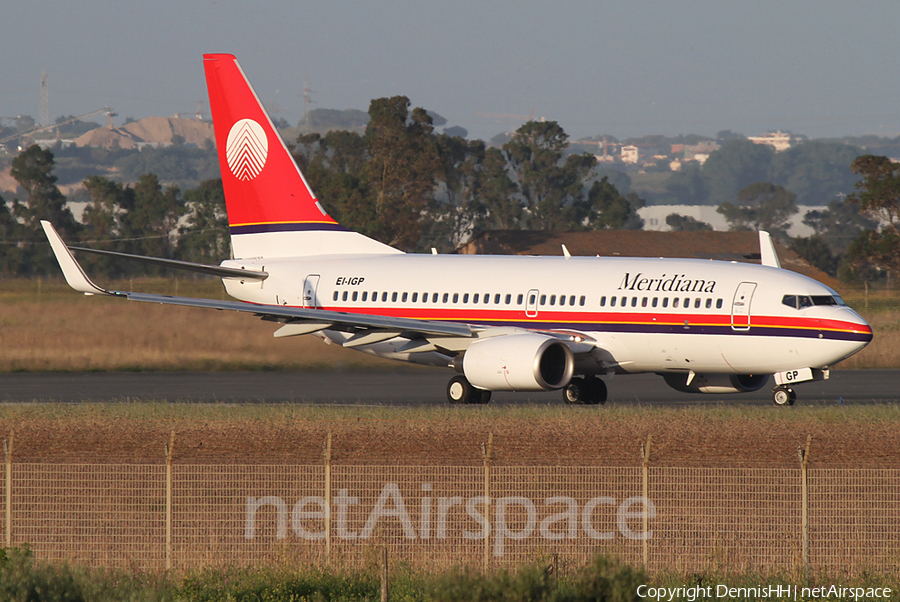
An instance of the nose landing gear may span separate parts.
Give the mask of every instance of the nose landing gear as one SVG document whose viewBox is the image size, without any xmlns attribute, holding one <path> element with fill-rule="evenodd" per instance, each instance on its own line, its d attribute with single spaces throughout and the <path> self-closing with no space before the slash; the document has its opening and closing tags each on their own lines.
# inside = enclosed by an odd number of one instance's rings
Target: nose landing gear
<svg viewBox="0 0 900 602">
<path fill-rule="evenodd" d="M 792 406 L 796 400 L 796 394 L 793 389 L 785 385 L 781 385 L 773 389 L 773 402 L 779 406 L 786 406 L 784 405 Z"/>
</svg>

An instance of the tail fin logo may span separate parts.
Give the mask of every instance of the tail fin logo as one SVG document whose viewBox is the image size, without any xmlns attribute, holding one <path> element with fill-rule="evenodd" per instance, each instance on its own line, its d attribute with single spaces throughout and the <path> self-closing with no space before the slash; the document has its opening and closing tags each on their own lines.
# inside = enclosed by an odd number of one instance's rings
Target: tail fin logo
<svg viewBox="0 0 900 602">
<path fill-rule="evenodd" d="M 268 141 L 264 130 L 260 124 L 250 119 L 242 119 L 235 123 L 229 132 L 226 145 L 226 158 L 230 170 L 237 179 L 244 181 L 252 180 L 260 174 L 266 162 L 268 151 Z"/>
</svg>

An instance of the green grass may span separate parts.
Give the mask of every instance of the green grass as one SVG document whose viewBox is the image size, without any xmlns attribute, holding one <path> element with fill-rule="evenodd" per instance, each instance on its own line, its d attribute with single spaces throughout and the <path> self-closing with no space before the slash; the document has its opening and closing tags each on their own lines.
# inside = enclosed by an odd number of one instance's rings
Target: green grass
<svg viewBox="0 0 900 602">
<path fill-rule="evenodd" d="M 724 403 L 673 408 L 653 405 L 611 405 L 599 407 L 578 407 L 530 404 L 512 405 L 412 407 L 307 405 L 303 404 L 179 403 L 175 401 L 143 401 L 137 402 L 112 402 L 69 404 L 47 403 L 21 403 L 0 405 L 0 420 L 9 421 L 41 420 L 80 421 L 108 420 L 112 421 L 145 420 L 252 422 L 380 420 L 441 423 L 472 420 L 501 423 L 505 421 L 577 421 L 583 418 L 602 417 L 603 421 L 628 423 L 638 419 L 733 422 L 750 421 L 785 424 L 814 422 L 824 425 L 879 424 L 900 424 L 900 404 L 829 406 L 806 406 L 801 413 L 772 406 L 759 407 Z"/>
<path fill-rule="evenodd" d="M 94 570 L 81 567 L 35 561 L 27 550 L 0 550 L 0 600 L 113 602 L 117 601 L 250 602 L 349 601 L 356 602 L 381 598 L 378 566 L 352 571 L 301 567 L 285 568 L 230 568 L 176 573 L 151 573 L 135 570 Z M 798 575 L 759 571 L 723 574 L 713 572 L 686 574 L 668 572 L 652 575 L 608 557 L 598 556 L 587 565 L 567 568 L 555 577 L 545 563 L 524 565 L 512 570 L 499 570 L 484 574 L 471 568 L 454 568 L 436 573 L 414 571 L 402 566 L 392 568 L 389 579 L 389 599 L 393 602 L 519 602 L 569 602 L 603 600 L 616 601 L 638 600 L 637 591 L 640 586 L 675 588 L 686 588 L 697 585 L 708 587 L 756 588 L 768 586 L 828 586 L 833 584 L 845 587 L 879 588 L 890 587 L 895 594 L 900 584 L 898 577 L 874 572 L 844 577 L 816 573 L 806 578 Z M 742 596 L 711 599 L 752 600 L 759 598 Z M 765 598 L 773 600 L 795 599 L 786 596 Z M 687 600 L 684 595 L 674 600 Z"/>
</svg>

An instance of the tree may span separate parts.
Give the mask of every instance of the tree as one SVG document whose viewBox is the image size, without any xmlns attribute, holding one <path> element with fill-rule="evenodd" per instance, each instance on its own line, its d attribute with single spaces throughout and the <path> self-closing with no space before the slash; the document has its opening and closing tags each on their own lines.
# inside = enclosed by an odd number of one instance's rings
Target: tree
<svg viewBox="0 0 900 602">
<path fill-rule="evenodd" d="M 856 192 L 848 196 L 848 200 L 858 204 L 862 212 L 877 220 L 884 221 L 893 232 L 897 233 L 896 223 L 900 214 L 900 163 L 895 163 L 883 156 L 863 155 L 854 160 L 851 166 L 851 171 L 862 176 L 861 180 L 855 184 Z"/>
<path fill-rule="evenodd" d="M 184 194 L 184 199 L 187 210 L 187 219 L 184 225 L 179 228 L 179 237 L 177 247 L 177 256 L 181 259 L 199 263 L 216 264 L 225 259 L 231 258 L 230 233 L 223 187 L 221 179 L 203 181 L 197 188 L 187 190 Z"/>
<path fill-rule="evenodd" d="M 775 238 L 786 243 L 789 239 L 787 232 L 790 217 L 798 211 L 793 193 L 769 182 L 757 182 L 741 190 L 737 196 L 737 204 L 726 202 L 721 204 L 717 210 L 727 220 L 731 231 L 766 230 Z"/>
<path fill-rule="evenodd" d="M 630 192 L 628 196 L 622 196 L 605 175 L 601 180 L 593 182 L 588 194 L 588 219 L 590 227 L 594 229 L 642 229 L 643 221 L 637 215 L 636 210 L 642 204 L 636 194 Z"/>
<path fill-rule="evenodd" d="M 856 269 L 864 271 L 868 268 L 873 267 L 900 275 L 900 235 L 897 228 L 897 220 L 900 215 L 900 165 L 883 156 L 864 155 L 855 159 L 851 165 L 851 171 L 864 177 L 856 185 L 856 192 L 848 197 L 848 201 L 857 203 L 862 213 L 887 224 L 879 231 L 865 230 L 852 242 L 848 250 L 848 260 Z"/>
<path fill-rule="evenodd" d="M 440 160 L 431 135 L 433 130 L 431 118 L 423 108 L 416 108 L 409 112 L 410 101 L 405 95 L 372 100 L 369 110 L 370 120 L 366 129 L 365 140 L 369 155 L 364 171 L 368 185 L 374 198 L 374 237 L 390 245 L 409 250 L 415 249 L 422 233 L 422 215 L 435 188 L 437 174 L 440 169 Z"/>
<path fill-rule="evenodd" d="M 54 158 L 51 151 L 41 149 L 38 145 L 33 145 L 13 159 L 10 173 L 26 193 L 25 204 L 21 203 L 18 199 L 14 200 L 12 213 L 21 223 L 22 227 L 19 231 L 23 242 L 23 269 L 25 273 L 47 274 L 54 268 L 55 260 L 49 250 L 40 222 L 42 220 L 49 220 L 55 227 L 70 243 L 77 241 L 81 228 L 66 205 L 66 198 L 60 191 L 56 184 L 57 178 L 53 173 L 54 167 Z"/>
<path fill-rule="evenodd" d="M 719 150 L 712 152 L 701 169 L 708 193 L 708 203 L 715 205 L 730 201 L 735 198 L 739 191 L 754 183 L 768 180 L 770 168 L 775 151 L 767 145 L 759 145 L 744 139 L 733 139 L 724 143 Z"/>
<path fill-rule="evenodd" d="M 674 203 L 690 205 L 706 204 L 709 195 L 706 182 L 702 175 L 701 169 L 697 162 L 692 161 L 686 163 L 680 171 L 672 173 L 666 181 L 665 186 L 667 194 Z"/>
<path fill-rule="evenodd" d="M 808 211 L 803 218 L 803 223 L 812 228 L 819 237 L 828 245 L 832 252 L 838 255 L 844 254 L 852 241 L 864 230 L 876 230 L 877 222 L 865 216 L 860 210 L 858 204 L 835 199 L 830 202 L 825 209 Z"/>
<path fill-rule="evenodd" d="M 563 159 L 563 152 L 567 146 L 567 133 L 554 121 L 541 122 L 529 121 L 519 128 L 510 141 L 503 145 L 503 150 L 515 178 L 519 192 L 529 213 L 526 219 L 528 228 L 553 230 L 579 228 L 584 217 L 584 183 L 596 163 L 596 158 L 588 153 L 572 154 Z"/>
<path fill-rule="evenodd" d="M 134 204 L 124 207 L 124 212 L 120 219 L 120 236 L 131 239 L 127 244 L 133 253 L 158 257 L 173 258 L 174 254 L 178 220 L 187 211 L 177 186 L 164 189 L 155 174 L 143 174 L 133 188 L 133 195 L 125 195 L 125 200 Z"/>
<path fill-rule="evenodd" d="M 21 267 L 22 259 L 22 250 L 19 243 L 19 225 L 12 214 L 5 200 L 0 195 L 0 274 L 7 275 L 11 275 L 18 274 Z"/>
<path fill-rule="evenodd" d="M 83 185 L 91 198 L 91 203 L 84 209 L 83 220 L 85 228 L 85 238 L 98 243 L 102 241 L 112 241 L 121 235 L 121 220 L 128 209 L 134 207 L 134 191 L 129 187 L 100 176 L 92 176 L 83 181 Z M 120 277 L 135 266 L 115 257 L 91 255 L 84 259 L 92 272 L 101 272 L 110 277 Z M 108 250 L 121 250 L 117 248 Z"/>
<path fill-rule="evenodd" d="M 791 240 L 789 248 L 813 266 L 832 276 L 836 276 L 840 260 L 833 252 L 822 236 L 818 235 L 814 235 L 809 237 L 796 237 Z"/>
<path fill-rule="evenodd" d="M 521 228 L 523 211 L 519 199 L 515 196 L 517 188 L 509 174 L 507 159 L 501 150 L 496 148 L 487 148 L 485 152 L 481 191 L 481 199 L 485 208 L 485 212 L 476 223 L 476 231 L 495 229 L 511 230 Z"/>
<path fill-rule="evenodd" d="M 480 191 L 483 179 L 484 163 L 486 149 L 483 140 L 468 141 L 461 137 L 443 134 L 436 137 L 435 142 L 441 162 L 441 168 L 438 177 L 441 183 L 441 198 L 435 197 L 429 204 L 428 212 L 430 225 L 427 229 L 425 247 L 431 246 L 443 251 L 448 251 L 457 249 L 483 218 L 487 209 L 480 199 Z"/>
<path fill-rule="evenodd" d="M 696 219 L 690 216 L 681 215 L 673 212 L 666 217 L 666 224 L 670 227 L 672 231 L 713 231 L 713 227 L 709 224 Z"/>
<path fill-rule="evenodd" d="M 789 189 L 797 195 L 797 203 L 801 205 L 824 205 L 826 200 L 852 192 L 858 178 L 849 167 L 852 161 L 862 153 L 859 148 L 845 144 L 819 141 L 808 141 L 782 152 L 774 153 L 768 180 Z"/>
</svg>

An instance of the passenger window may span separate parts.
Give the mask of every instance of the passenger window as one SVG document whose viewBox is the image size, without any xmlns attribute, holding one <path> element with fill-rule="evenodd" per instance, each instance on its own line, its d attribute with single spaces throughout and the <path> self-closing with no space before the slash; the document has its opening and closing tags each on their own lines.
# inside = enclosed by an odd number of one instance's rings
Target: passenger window
<svg viewBox="0 0 900 602">
<path fill-rule="evenodd" d="M 721 298 L 716 300 L 716 307 L 717 309 L 721 309 L 722 307 L 723 301 Z"/>
<path fill-rule="evenodd" d="M 356 302 L 358 298 L 358 291 L 354 291 L 352 295 L 352 301 Z"/>
<path fill-rule="evenodd" d="M 473 297 L 473 303 L 478 303 L 479 301 L 479 294 L 475 293 Z M 464 297 L 464 301 L 465 303 L 465 299 Z"/>
<path fill-rule="evenodd" d="M 546 300 L 547 296 L 545 295 L 541 295 L 540 300 L 540 305 L 542 305 L 542 306 L 546 304 Z"/>
<path fill-rule="evenodd" d="M 337 301 L 339 296 L 339 292 L 338 291 L 334 291 L 333 296 L 333 301 Z"/>
<path fill-rule="evenodd" d="M 348 291 L 344 291 L 342 295 L 342 300 L 346 302 L 348 299 Z"/>
<path fill-rule="evenodd" d="M 606 305 L 606 297 L 604 296 L 603 295 L 600 299 L 600 306 L 603 307 Z"/>
<path fill-rule="evenodd" d="M 698 309 L 700 308 L 701 304 L 701 300 L 700 298 L 696 298 L 694 303 L 694 307 Z"/>
<path fill-rule="evenodd" d="M 363 292 L 362 295 L 362 301 L 365 302 L 367 301 L 368 296 L 368 292 Z"/>
<path fill-rule="evenodd" d="M 452 300 L 454 304 L 457 303 L 458 303 L 459 298 L 459 294 L 454 292 Z"/>
<path fill-rule="evenodd" d="M 505 298 L 505 304 L 507 305 L 511 304 L 511 294 L 507 294 Z"/>
<path fill-rule="evenodd" d="M 623 307 L 627 306 L 627 297 L 623 296 L 620 301 L 620 305 Z"/>
<path fill-rule="evenodd" d="M 433 293 L 432 296 L 432 303 L 437 303 L 438 301 L 438 293 Z"/>
<path fill-rule="evenodd" d="M 676 297 L 676 298 L 673 299 L 673 308 L 678 308 L 680 299 Z"/>
<path fill-rule="evenodd" d="M 381 300 L 383 303 L 387 301 L 388 293 L 386 292 L 382 292 L 381 299 Z"/>
<path fill-rule="evenodd" d="M 499 294 L 495 294 L 494 299 L 494 304 L 499 305 L 501 302 L 501 295 Z M 509 295 L 507 295 L 507 305 L 509 302 Z"/>
<path fill-rule="evenodd" d="M 683 307 L 685 309 L 691 308 L 690 307 L 690 299 L 688 298 L 684 298 Z"/>
<path fill-rule="evenodd" d="M 642 299 L 641 306 L 643 307 L 647 307 L 648 303 L 648 299 L 649 298 L 645 297 Z"/>
<path fill-rule="evenodd" d="M 632 297 L 631 304 L 632 307 L 636 307 L 637 305 L 638 298 L 636 297 Z"/>
<path fill-rule="evenodd" d="M 658 303 L 658 298 L 654 297 L 652 300 L 652 307 L 655 308 L 657 307 Z"/>
<path fill-rule="evenodd" d="M 575 304 L 575 296 L 573 295 L 571 295 L 569 299 L 569 304 L 570 306 L 574 306 Z"/>
<path fill-rule="evenodd" d="M 582 295 L 580 298 L 580 306 L 584 306 L 586 302 L 586 297 Z"/>
<path fill-rule="evenodd" d="M 555 305 L 556 297 L 556 295 L 551 295 L 550 298 L 550 306 Z"/>
<path fill-rule="evenodd" d="M 418 298 L 418 293 L 416 292 L 415 291 L 412 295 L 412 301 L 413 303 L 417 302 Z"/>
<path fill-rule="evenodd" d="M 668 298 L 663 298 L 662 302 L 662 306 L 663 308 L 667 308 L 668 306 Z"/>
<path fill-rule="evenodd" d="M 483 295 L 483 303 L 490 303 L 490 295 L 491 294 L 487 293 Z"/>
<path fill-rule="evenodd" d="M 616 304 L 617 297 L 613 296 L 610 299 L 610 306 L 615 308 Z"/>
<path fill-rule="evenodd" d="M 706 309 L 710 309 L 712 306 L 712 299 L 710 298 L 708 298 L 705 305 Z"/>
<path fill-rule="evenodd" d="M 391 298 L 392 302 L 396 303 L 398 299 L 398 294 L 397 292 L 393 292 L 391 296 Z"/>
<path fill-rule="evenodd" d="M 408 294 L 407 292 L 403 292 L 402 297 L 402 302 L 405 303 L 406 303 L 408 298 Z"/>
<path fill-rule="evenodd" d="M 449 293 L 444 293 L 442 298 L 442 302 L 445 304 L 448 303 L 449 297 Z"/>
<path fill-rule="evenodd" d="M 469 294 L 467 293 L 463 295 L 463 302 L 464 304 L 468 303 L 469 299 Z"/>
</svg>

